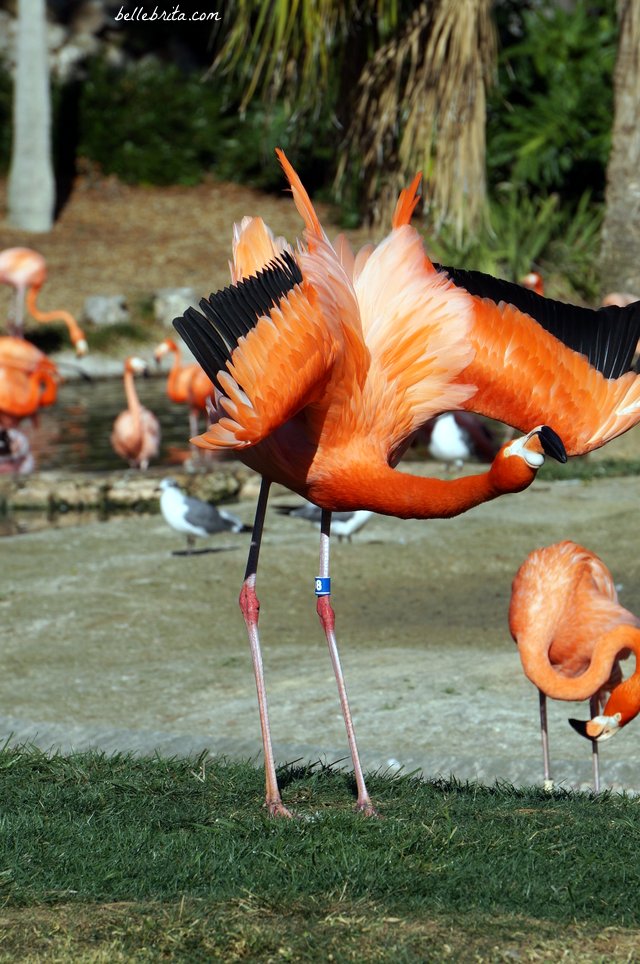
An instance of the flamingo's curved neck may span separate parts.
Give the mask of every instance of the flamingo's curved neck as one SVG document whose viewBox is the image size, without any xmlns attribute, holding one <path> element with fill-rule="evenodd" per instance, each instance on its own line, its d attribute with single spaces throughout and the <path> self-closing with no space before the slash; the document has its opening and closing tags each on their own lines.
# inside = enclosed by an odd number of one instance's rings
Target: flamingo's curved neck
<svg viewBox="0 0 640 964">
<path fill-rule="evenodd" d="M 39 309 L 36 300 L 39 289 L 37 286 L 32 286 L 27 290 L 26 299 L 26 304 L 29 311 L 33 318 L 40 323 L 45 323 L 57 321 L 63 322 L 67 327 L 71 341 L 75 345 L 77 342 L 85 340 L 84 333 L 77 323 L 74 317 L 68 312 L 62 309 L 45 312 Z"/>
<path fill-rule="evenodd" d="M 415 476 L 382 464 L 375 468 L 370 461 L 361 464 L 361 472 L 356 463 L 326 474 L 309 485 L 309 497 L 319 505 L 331 505 L 342 510 L 368 509 L 372 511 L 402 518 L 442 518 L 454 516 L 505 493 L 520 491 L 528 486 L 535 477 L 535 473 L 520 457 L 504 458 L 500 452 L 487 472 L 450 480 L 445 480 Z"/>
<path fill-rule="evenodd" d="M 581 701 L 589 698 L 595 693 L 609 680 L 615 660 L 622 650 L 631 650 L 636 656 L 636 670 L 631 678 L 618 686 L 614 693 L 625 687 L 630 690 L 631 679 L 636 681 L 631 685 L 638 693 L 638 700 L 640 701 L 640 670 L 638 663 L 640 656 L 640 629 L 632 625 L 623 624 L 602 635 L 595 644 L 592 659 L 588 668 L 577 677 L 567 677 L 560 674 L 549 660 L 548 647 L 539 643 L 534 630 L 526 630 L 518 640 L 518 646 L 525 673 L 530 680 L 550 698 L 571 701 Z"/>
<path fill-rule="evenodd" d="M 128 410 L 135 420 L 136 428 L 139 431 L 141 423 L 141 415 L 142 407 L 135 388 L 134 377 L 132 371 L 126 370 L 124 374 L 124 387 Z"/>
</svg>

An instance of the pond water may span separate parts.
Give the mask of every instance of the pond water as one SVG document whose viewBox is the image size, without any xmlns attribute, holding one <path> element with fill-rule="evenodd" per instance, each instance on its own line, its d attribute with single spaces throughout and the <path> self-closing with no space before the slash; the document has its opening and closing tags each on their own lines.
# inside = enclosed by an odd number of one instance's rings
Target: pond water
<svg viewBox="0 0 640 964">
<path fill-rule="evenodd" d="M 127 464 L 112 450 L 110 436 L 114 419 L 126 406 L 122 378 L 113 378 L 84 382 L 67 382 L 60 387 L 56 403 L 41 412 L 36 427 L 25 421 L 20 427 L 30 438 L 38 470 L 59 469 L 74 471 L 103 471 L 125 469 Z M 177 464 L 189 454 L 188 407 L 171 402 L 166 395 L 166 375 L 136 380 L 136 388 L 142 404 L 153 412 L 160 420 L 162 437 L 159 456 L 150 464 L 158 466 Z M 201 419 L 201 431 L 206 426 Z"/>
</svg>

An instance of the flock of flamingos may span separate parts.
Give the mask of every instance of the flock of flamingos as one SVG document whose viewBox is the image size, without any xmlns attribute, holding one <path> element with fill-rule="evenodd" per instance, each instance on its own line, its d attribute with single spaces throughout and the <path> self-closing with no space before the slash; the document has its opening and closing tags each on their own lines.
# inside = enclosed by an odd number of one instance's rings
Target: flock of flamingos
<svg viewBox="0 0 640 964">
<path fill-rule="evenodd" d="M 261 537 L 271 482 L 281 483 L 321 509 L 319 567 L 315 585 L 317 608 L 333 664 L 357 786 L 357 810 L 375 816 L 362 769 L 336 640 L 330 576 L 331 513 L 365 510 L 403 518 L 451 517 L 503 494 L 526 490 L 548 456 L 561 460 L 593 451 L 640 422 L 640 378 L 633 366 L 640 330 L 640 302 L 624 296 L 594 311 L 545 299 L 538 275 L 518 286 L 484 274 L 432 264 L 411 222 L 421 177 L 400 193 L 389 236 L 354 253 L 344 235 L 329 241 L 302 183 L 282 151 L 276 151 L 304 225 L 304 240 L 295 247 L 273 233 L 260 217 L 246 217 L 234 228 L 231 284 L 173 322 L 198 362 L 183 366 L 176 343 L 167 337 L 156 349 L 156 358 L 175 357 L 168 381 L 168 396 L 188 406 L 193 443 L 201 449 L 233 453 L 262 477 L 240 604 L 252 653 L 265 764 L 266 806 L 272 816 L 290 816 L 277 784 L 260 644 L 256 584 Z M 590 700 L 590 720 L 569 720 L 577 732 L 592 742 L 595 791 L 599 789 L 597 744 L 613 736 L 640 712 L 640 665 L 624 680 L 620 660 L 640 654 L 640 619 L 620 605 L 610 571 L 591 551 L 568 540 L 531 551 L 514 578 L 508 622 L 527 676 L 539 690 L 545 785 L 551 787 L 545 699 Z M 16 247 L 0 253 L 0 280 L 16 288 L 12 333 L 0 339 L 0 456 L 9 458 L 20 420 L 55 402 L 59 376 L 54 363 L 22 336 L 25 306 L 35 319 L 65 321 L 78 355 L 87 351 L 85 336 L 68 312 L 41 312 L 35 300 L 47 274 L 44 260 L 36 252 Z M 417 432 L 438 415 L 452 411 L 490 417 L 523 434 L 502 444 L 486 471 L 456 479 L 433 479 L 394 470 Z M 133 381 L 145 363 L 133 356 L 123 364 L 127 407 L 114 422 L 111 438 L 115 450 L 132 465 L 145 467 L 158 451 L 159 427 L 155 416 L 140 405 Z M 208 428 L 198 436 L 198 416 L 206 411 Z"/>
</svg>

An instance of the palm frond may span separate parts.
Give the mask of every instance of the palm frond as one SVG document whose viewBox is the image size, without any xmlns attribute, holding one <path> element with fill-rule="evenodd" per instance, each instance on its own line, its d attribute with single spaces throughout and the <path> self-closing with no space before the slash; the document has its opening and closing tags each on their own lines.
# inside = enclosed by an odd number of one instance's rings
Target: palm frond
<svg viewBox="0 0 640 964">
<path fill-rule="evenodd" d="M 293 106 L 299 107 L 303 101 L 308 106 L 317 107 L 323 96 L 334 60 L 345 54 L 344 45 L 352 23 L 364 21 L 376 24 L 379 31 L 390 31 L 398 24 L 399 0 L 379 0 L 364 6 L 356 0 L 347 0 L 341 3 L 330 0 L 235 0 L 228 7 L 227 16 L 232 24 L 218 56 L 212 66 L 212 72 L 223 70 L 237 73 L 245 84 L 241 110 L 245 110 L 255 96 L 272 101 L 282 93 Z"/>
<path fill-rule="evenodd" d="M 346 151 L 338 170 L 337 184 L 344 182 L 350 162 L 359 164 L 370 219 L 375 222 L 386 218 L 401 186 L 420 168 L 425 172 L 430 208 L 437 224 L 452 223 L 458 235 L 480 224 L 486 216 L 485 136 L 486 90 L 493 78 L 498 50 L 491 15 L 491 0 L 459 0 L 454 4 L 442 2 L 422 2 L 408 22 L 405 31 L 380 48 L 361 74 L 352 122 L 347 133 Z"/>
</svg>

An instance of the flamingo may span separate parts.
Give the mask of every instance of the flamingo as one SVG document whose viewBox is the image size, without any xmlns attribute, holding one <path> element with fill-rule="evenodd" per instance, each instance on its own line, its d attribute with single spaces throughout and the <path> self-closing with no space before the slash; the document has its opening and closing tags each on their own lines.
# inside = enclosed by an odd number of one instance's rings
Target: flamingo
<svg viewBox="0 0 640 964">
<path fill-rule="evenodd" d="M 53 404 L 57 396 L 57 388 L 60 377 L 56 365 L 44 354 L 27 340 L 13 336 L 0 336 L 0 423 L 6 427 L 14 427 L 23 418 L 36 416 L 39 408 Z"/>
<path fill-rule="evenodd" d="M 154 350 L 155 361 L 159 363 L 163 357 L 169 353 L 173 354 L 173 363 L 167 381 L 167 396 L 177 404 L 189 404 L 189 421 L 191 436 L 198 433 L 198 419 L 200 414 L 205 412 L 207 400 L 214 395 L 214 386 L 198 364 L 194 363 L 186 365 L 182 364 L 180 348 L 172 338 L 165 338 Z"/>
<path fill-rule="evenodd" d="M 41 254 L 31 249 L 22 247 L 15 247 L 0 251 L 0 282 L 12 286 L 15 290 L 14 330 L 16 335 L 22 335 L 24 322 L 24 311 L 25 305 L 35 320 L 42 323 L 60 321 L 66 325 L 77 355 L 82 356 L 88 352 L 87 342 L 83 332 L 72 315 L 63 309 L 46 312 L 40 310 L 36 302 L 38 294 L 47 277 L 47 268 L 45 259 Z"/>
<path fill-rule="evenodd" d="M 601 304 L 603 307 L 612 306 L 625 307 L 639 300 L 638 295 L 630 292 L 610 292 L 603 297 Z"/>
<path fill-rule="evenodd" d="M 506 492 L 520 491 L 531 484 L 547 453 L 560 460 L 596 449 L 640 421 L 640 380 L 629 368 L 640 327 L 640 313 L 633 308 L 590 310 L 554 302 L 516 285 L 476 272 L 434 265 L 426 256 L 420 236 L 410 225 L 420 178 L 400 194 L 390 235 L 377 247 L 366 246 L 355 256 L 343 236 L 331 245 L 297 175 L 281 151 L 277 152 L 305 225 L 305 244 L 296 252 L 274 236 L 260 219 L 246 220 L 234 231 L 232 285 L 200 302 L 203 314 L 192 308 L 173 323 L 217 388 L 212 425 L 194 444 L 216 450 L 235 450 L 243 461 L 262 475 L 251 547 L 240 598 L 254 663 L 265 764 L 266 806 L 272 815 L 291 816 L 282 802 L 275 775 L 258 627 L 259 605 L 255 589 L 260 543 L 270 485 L 276 480 L 323 508 L 317 607 L 334 665 L 358 791 L 357 809 L 375 813 L 363 779 L 335 638 L 329 579 L 329 537 L 331 512 L 366 509 L 404 518 L 449 517 Z M 427 479 L 393 471 L 415 431 L 430 417 L 452 409 L 468 409 L 507 423 L 527 434 L 502 446 L 487 473 L 454 480 Z"/>
<path fill-rule="evenodd" d="M 619 604 L 612 576 L 605 564 L 591 551 L 571 541 L 564 541 L 532 552 L 518 570 L 513 583 L 509 615 L 510 631 L 517 645 L 525 674 L 539 690 L 540 716 L 545 788 L 551 788 L 546 707 L 546 698 L 571 701 L 589 699 L 592 717 L 588 722 L 568 720 L 580 734 L 592 740 L 595 792 L 599 792 L 598 744 L 614 735 L 640 712 L 640 619 Z M 636 670 L 628 680 L 623 681 L 619 662 L 631 653 L 636 655 Z"/>
<path fill-rule="evenodd" d="M 111 444 L 117 454 L 129 462 L 130 467 L 146 470 L 151 459 L 158 455 L 160 440 L 160 425 L 155 415 L 140 403 L 134 384 L 134 374 L 146 374 L 148 368 L 143 360 L 135 356 L 130 356 L 125 360 L 123 380 L 128 407 L 118 415 L 114 421 L 111 436 Z"/>
<path fill-rule="evenodd" d="M 535 292 L 537 295 L 544 295 L 544 281 L 542 275 L 536 271 L 531 271 L 520 279 L 520 284 L 524 287 Z"/>
<path fill-rule="evenodd" d="M 471 338 L 482 303 L 435 270 L 425 254 L 420 236 L 410 225 L 419 179 L 400 195 L 391 234 L 379 247 L 354 256 L 343 237 L 333 247 L 328 241 L 305 190 L 283 153 L 277 152 L 305 224 L 306 244 L 297 254 L 279 244 L 261 220 L 247 221 L 234 234 L 233 285 L 200 302 L 204 315 L 192 308 L 173 323 L 217 388 L 213 425 L 193 442 L 202 448 L 235 450 L 243 461 L 262 475 L 251 546 L 240 597 L 254 664 L 265 763 L 266 805 L 271 816 L 291 816 L 282 801 L 275 774 L 258 628 L 259 605 L 255 590 L 259 551 L 270 485 L 276 480 L 321 507 L 320 566 L 316 583 L 317 609 L 332 659 L 357 785 L 357 810 L 375 814 L 362 773 L 334 629 L 334 612 L 330 604 L 329 537 L 332 512 L 364 509 L 405 518 L 450 517 L 501 494 L 523 490 L 532 483 L 547 454 L 565 460 L 563 444 L 551 427 L 513 413 L 528 434 L 502 447 L 487 472 L 446 482 L 393 471 L 416 429 L 440 411 L 459 408 L 476 393 L 488 394 L 487 379 L 475 365 L 476 384 L 461 377 L 474 363 L 475 350 Z M 542 333 L 561 349 L 559 341 Z"/>
</svg>

